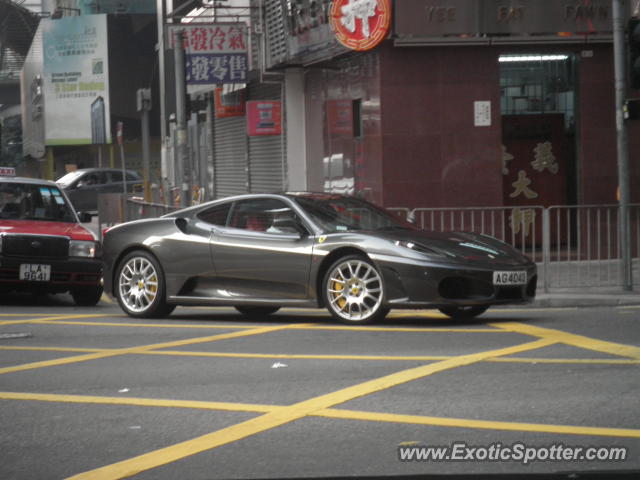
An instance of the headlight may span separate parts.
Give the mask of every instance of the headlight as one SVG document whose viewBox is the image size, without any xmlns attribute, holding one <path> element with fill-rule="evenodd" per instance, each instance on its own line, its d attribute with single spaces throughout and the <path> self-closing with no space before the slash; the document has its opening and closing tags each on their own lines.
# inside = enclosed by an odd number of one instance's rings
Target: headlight
<svg viewBox="0 0 640 480">
<path fill-rule="evenodd" d="M 71 240 L 69 244 L 69 257 L 89 257 L 93 258 L 97 256 L 98 252 L 98 247 L 96 242 L 90 241 L 81 241 Z"/>
<path fill-rule="evenodd" d="M 395 245 L 410 249 L 411 250 L 431 256 L 440 257 L 446 257 L 447 255 L 446 253 L 442 253 L 434 249 L 427 247 L 423 245 L 407 241 L 394 241 Z"/>
</svg>

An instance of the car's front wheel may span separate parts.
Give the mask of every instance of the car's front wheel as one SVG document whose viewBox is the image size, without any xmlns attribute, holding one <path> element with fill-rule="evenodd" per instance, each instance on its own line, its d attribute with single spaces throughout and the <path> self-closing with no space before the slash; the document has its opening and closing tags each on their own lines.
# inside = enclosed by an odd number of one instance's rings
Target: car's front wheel
<svg viewBox="0 0 640 480">
<path fill-rule="evenodd" d="M 443 307 L 439 308 L 440 312 L 454 319 L 467 319 L 475 317 L 480 315 L 486 311 L 490 307 L 487 305 L 480 306 L 453 306 Z"/>
<path fill-rule="evenodd" d="M 165 300 L 165 282 L 163 270 L 155 257 L 147 252 L 140 250 L 131 252 L 123 258 L 118 267 L 116 275 L 116 294 L 120 307 L 129 315 L 135 317 L 147 317 L 163 315 L 167 315 L 173 311 L 176 306 L 167 304 Z"/>
<path fill-rule="evenodd" d="M 100 286 L 95 287 L 89 287 L 78 289 L 71 291 L 72 296 L 76 305 L 81 306 L 95 306 L 100 300 L 104 289 Z"/>
<path fill-rule="evenodd" d="M 355 324 L 363 324 L 383 319 L 390 310 L 384 305 L 384 289 L 382 277 L 378 270 L 372 262 L 363 256 L 351 255 L 341 258 L 330 266 L 323 280 L 323 292 L 325 305 L 334 318 L 344 323 Z"/>
</svg>

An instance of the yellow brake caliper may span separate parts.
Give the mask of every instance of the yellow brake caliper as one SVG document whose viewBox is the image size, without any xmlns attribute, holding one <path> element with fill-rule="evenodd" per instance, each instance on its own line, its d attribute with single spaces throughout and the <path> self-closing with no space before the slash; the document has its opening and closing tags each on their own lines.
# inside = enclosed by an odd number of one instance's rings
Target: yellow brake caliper
<svg viewBox="0 0 640 480">
<path fill-rule="evenodd" d="M 334 298 L 336 298 L 343 293 L 345 288 L 345 284 L 340 284 L 339 282 L 335 281 L 334 282 L 333 286 L 334 294 Z M 337 300 L 337 303 L 340 309 L 343 309 L 346 303 L 346 300 L 344 296 L 343 296 Z M 345 278 L 341 276 L 343 281 L 344 279 Z"/>
</svg>

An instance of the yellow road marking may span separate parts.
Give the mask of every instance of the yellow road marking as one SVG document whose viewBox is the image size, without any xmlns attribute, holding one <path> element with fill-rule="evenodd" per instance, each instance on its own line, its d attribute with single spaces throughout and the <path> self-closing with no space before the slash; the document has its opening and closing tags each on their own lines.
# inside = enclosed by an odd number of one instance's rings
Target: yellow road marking
<svg viewBox="0 0 640 480">
<path fill-rule="evenodd" d="M 380 327 L 325 325 L 320 325 L 313 323 L 305 324 L 301 324 L 289 325 L 289 329 L 296 330 L 321 330 L 352 331 L 407 332 L 426 332 L 457 333 L 505 333 L 504 330 L 492 328 L 463 328 L 417 327 Z M 45 323 L 57 325 L 103 326 L 146 328 L 174 328 L 197 329 L 247 329 L 258 328 L 260 325 L 254 325 L 234 324 L 230 325 L 190 324 L 179 324 L 115 322 L 102 322 L 53 320 Z M 29 323 L 38 323 L 41 319 L 34 319 Z"/>
<path fill-rule="evenodd" d="M 156 467 L 260 433 L 315 413 L 341 403 L 446 370 L 472 364 L 489 358 L 542 348 L 556 342 L 546 339 L 541 339 L 536 341 L 505 348 L 465 355 L 442 361 L 405 370 L 365 382 L 288 406 L 246 421 L 196 438 L 140 455 L 135 457 L 73 476 L 69 479 L 78 480 L 86 479 L 100 480 L 125 478 Z"/>
<path fill-rule="evenodd" d="M 8 367 L 0 368 L 0 374 L 10 373 L 20 371 L 69 364 L 121 355 L 142 353 L 150 350 L 180 346 L 228 339 L 271 332 L 277 330 L 287 328 L 287 326 L 278 326 L 274 327 L 266 327 L 205 337 L 199 337 L 188 339 L 161 343 L 143 346 L 131 347 L 98 352 L 81 355 L 31 363 Z"/>
<path fill-rule="evenodd" d="M 18 320 L 0 321 L 0 326 L 7 325 L 19 324 L 32 323 L 47 323 L 51 321 L 59 320 L 63 320 L 77 318 L 90 318 L 105 317 L 105 314 L 84 314 L 80 315 L 64 315 L 48 316 L 36 318 L 31 318 L 22 320 Z M 33 317 L 33 315 L 24 315 L 29 317 Z"/>
<path fill-rule="evenodd" d="M 577 435 L 636 438 L 640 438 L 640 430 L 616 428 L 580 426 L 480 420 L 470 419 L 382 413 L 365 411 L 327 408 L 309 414 L 309 416 L 339 419 L 436 426 L 462 428 Z M 277 412 L 289 408 L 285 406 L 275 405 L 237 403 L 129 397 L 119 397 L 9 392 L 0 392 L 0 400 L 13 400 L 47 402 L 111 405 L 153 407 L 195 409 L 222 411 L 265 413 Z"/>
<path fill-rule="evenodd" d="M 467 419 L 423 416 L 379 413 L 363 411 L 332 409 L 327 409 L 320 412 L 316 412 L 315 416 L 331 418 L 409 424 L 476 429 L 505 430 L 510 431 L 596 436 L 640 438 L 640 429 L 631 429 L 561 425 L 523 423 L 517 422 L 491 421 Z"/>
<path fill-rule="evenodd" d="M 92 326 L 130 327 L 153 328 L 173 328 L 196 329 L 248 329 L 259 328 L 261 325 L 209 325 L 205 324 L 201 325 L 191 324 L 179 325 L 181 324 L 141 323 L 113 322 L 99 322 L 77 321 L 52 321 L 46 323 L 57 325 L 69 325 Z M 38 321 L 34 319 L 33 323 L 37 323 Z"/>
<path fill-rule="evenodd" d="M 302 354 L 231 352 L 213 352 L 178 350 L 152 350 L 135 353 L 145 355 L 168 356 L 199 357 L 226 358 L 291 359 L 334 360 L 374 361 L 436 361 L 455 358 L 455 355 L 407 356 L 346 355 L 336 354 L 332 355 L 322 354 Z M 608 359 L 580 358 L 506 357 L 490 358 L 485 362 L 500 363 L 519 363 L 572 364 L 617 365 L 635 365 L 640 364 L 640 360 L 612 358 Z M 0 346 L 0 351 L 41 351 L 94 353 L 103 352 L 111 352 L 118 349 L 96 348 L 58 347 L 4 346 Z"/>
<path fill-rule="evenodd" d="M 507 331 L 553 340 L 558 343 L 562 343 L 580 348 L 602 352 L 617 356 L 629 357 L 640 361 L 640 347 L 612 342 L 595 339 L 581 335 L 566 332 L 558 330 L 534 326 L 517 322 L 493 323 L 492 325 Z"/>
<path fill-rule="evenodd" d="M 91 396 L 81 395 L 47 394 L 12 392 L 0 392 L 0 400 L 18 400 L 48 402 L 115 405 L 132 406 L 159 407 L 198 409 L 244 412 L 266 413 L 271 412 L 285 407 L 269 405 L 199 401 L 124 397 Z"/>
</svg>

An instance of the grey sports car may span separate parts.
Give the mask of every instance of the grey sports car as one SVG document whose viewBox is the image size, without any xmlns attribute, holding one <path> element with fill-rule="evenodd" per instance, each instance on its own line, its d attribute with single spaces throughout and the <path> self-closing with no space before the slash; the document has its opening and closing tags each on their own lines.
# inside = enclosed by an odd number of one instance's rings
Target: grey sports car
<svg viewBox="0 0 640 480">
<path fill-rule="evenodd" d="M 106 232 L 103 243 L 105 290 L 115 296 L 124 312 L 135 317 L 167 315 L 178 305 L 231 305 L 247 316 L 266 316 L 284 306 L 326 307 L 334 318 L 344 323 L 365 323 L 382 319 L 391 308 L 437 308 L 453 318 L 467 318 L 482 314 L 490 305 L 524 303 L 536 296 L 536 265 L 512 247 L 492 237 L 469 233 L 437 233 L 421 230 L 373 204 L 348 196 L 318 193 L 287 193 L 236 196 L 181 210 L 156 219 L 137 220 L 116 226 Z"/>
</svg>

